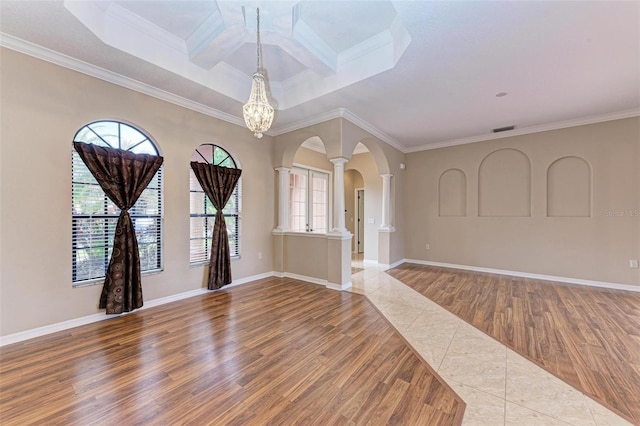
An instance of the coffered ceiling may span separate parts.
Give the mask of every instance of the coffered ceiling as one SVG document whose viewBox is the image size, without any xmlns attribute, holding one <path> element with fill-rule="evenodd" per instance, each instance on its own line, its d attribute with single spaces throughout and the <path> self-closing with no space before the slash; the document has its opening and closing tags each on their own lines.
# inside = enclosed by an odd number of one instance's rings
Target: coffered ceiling
<svg viewBox="0 0 640 426">
<path fill-rule="evenodd" d="M 256 70 L 256 7 L 260 7 L 263 65 L 276 115 L 270 134 L 277 134 L 334 117 L 345 117 L 405 152 L 603 120 L 640 115 L 640 1 L 595 1 L 585 2 L 503 1 L 445 2 L 405 1 L 28 1 L 0 1 L 0 44 L 241 125 L 242 105 L 248 97 L 252 75 Z M 514 131 L 492 134 L 492 129 L 515 125 Z"/>
</svg>

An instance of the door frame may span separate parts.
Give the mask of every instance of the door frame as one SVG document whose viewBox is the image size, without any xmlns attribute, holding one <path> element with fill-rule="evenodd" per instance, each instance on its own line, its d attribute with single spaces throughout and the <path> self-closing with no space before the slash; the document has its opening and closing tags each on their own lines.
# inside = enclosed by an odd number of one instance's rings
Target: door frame
<svg viewBox="0 0 640 426">
<path fill-rule="evenodd" d="M 364 253 L 364 225 L 365 227 L 364 218 L 364 199 L 363 200 L 363 217 L 360 219 L 359 214 L 358 192 L 362 190 L 363 198 L 364 198 L 365 191 L 364 187 L 360 188 L 354 188 L 354 209 L 356 220 L 354 226 L 354 231 L 355 236 L 354 241 L 353 253 L 357 254 Z M 362 220 L 362 235 L 360 235 L 360 228 L 359 224 L 358 219 Z M 362 252 L 358 252 L 359 248 L 361 238 L 362 236 Z"/>
</svg>

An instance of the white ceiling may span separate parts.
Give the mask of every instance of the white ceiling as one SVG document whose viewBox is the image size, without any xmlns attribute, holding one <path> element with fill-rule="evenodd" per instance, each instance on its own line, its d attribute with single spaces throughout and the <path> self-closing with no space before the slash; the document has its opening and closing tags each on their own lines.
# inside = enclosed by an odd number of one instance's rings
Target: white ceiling
<svg viewBox="0 0 640 426">
<path fill-rule="evenodd" d="M 405 152 L 591 122 L 640 115 L 640 1 L 449 1 L 445 2 L 401 1 L 22 1 L 1 0 L 0 5 L 0 44 L 241 125 L 241 107 L 248 97 L 251 75 L 256 69 L 256 7 L 260 7 L 263 64 L 276 114 L 271 134 L 278 134 L 334 117 L 344 117 Z M 492 129 L 515 124 L 515 131 L 492 135 Z"/>
</svg>

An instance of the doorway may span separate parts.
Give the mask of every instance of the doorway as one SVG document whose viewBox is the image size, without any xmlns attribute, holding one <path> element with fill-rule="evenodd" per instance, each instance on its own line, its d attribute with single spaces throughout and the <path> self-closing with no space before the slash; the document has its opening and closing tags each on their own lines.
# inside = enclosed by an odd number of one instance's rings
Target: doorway
<svg viewBox="0 0 640 426">
<path fill-rule="evenodd" d="M 364 216 L 364 188 L 355 188 L 356 196 L 355 198 L 356 204 L 355 208 L 357 220 L 356 225 L 356 242 L 355 240 L 356 248 L 356 254 L 364 253 Z"/>
</svg>

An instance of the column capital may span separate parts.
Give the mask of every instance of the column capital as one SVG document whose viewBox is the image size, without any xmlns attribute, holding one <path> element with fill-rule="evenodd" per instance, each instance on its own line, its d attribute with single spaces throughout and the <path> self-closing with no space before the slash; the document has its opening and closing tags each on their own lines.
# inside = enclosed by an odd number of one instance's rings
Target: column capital
<svg viewBox="0 0 640 426">
<path fill-rule="evenodd" d="M 282 166 L 281 167 L 277 167 L 274 169 L 280 173 L 287 173 L 291 172 L 291 168 L 286 167 Z"/>
<path fill-rule="evenodd" d="M 334 167 L 337 166 L 343 165 L 350 160 L 347 158 L 342 157 L 338 157 L 336 158 L 329 159 L 330 162 L 334 164 Z"/>
<path fill-rule="evenodd" d="M 393 174 L 380 174 L 380 176 L 384 179 L 390 179 L 392 176 L 393 178 Z"/>
</svg>

